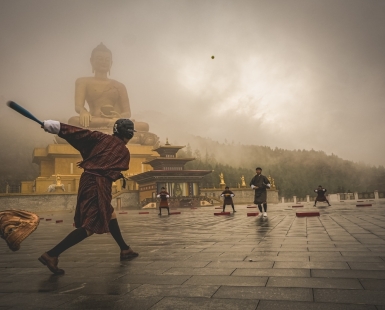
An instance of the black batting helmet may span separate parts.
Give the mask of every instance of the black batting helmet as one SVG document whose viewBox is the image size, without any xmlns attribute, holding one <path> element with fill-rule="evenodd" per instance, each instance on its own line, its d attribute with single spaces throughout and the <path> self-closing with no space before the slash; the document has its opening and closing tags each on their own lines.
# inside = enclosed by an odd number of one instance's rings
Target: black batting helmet
<svg viewBox="0 0 385 310">
<path fill-rule="evenodd" d="M 134 123 L 129 119 L 118 119 L 115 123 L 113 129 L 113 133 L 118 136 L 122 138 L 124 138 L 131 139 L 136 131 L 134 128 Z"/>
</svg>

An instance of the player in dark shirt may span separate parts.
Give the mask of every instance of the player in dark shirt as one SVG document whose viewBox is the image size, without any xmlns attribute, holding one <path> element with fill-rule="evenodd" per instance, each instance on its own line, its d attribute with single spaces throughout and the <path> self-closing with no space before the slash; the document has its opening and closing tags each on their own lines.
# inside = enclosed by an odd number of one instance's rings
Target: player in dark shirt
<svg viewBox="0 0 385 310">
<path fill-rule="evenodd" d="M 223 208 L 223 212 L 225 212 L 225 209 L 226 205 L 231 205 L 234 213 L 235 211 L 236 213 L 234 206 L 233 200 L 232 198 L 236 195 L 228 188 L 230 187 L 226 186 L 225 189 L 220 196 L 223 197 L 224 197 Z"/>
<path fill-rule="evenodd" d="M 168 212 L 168 215 L 170 215 L 168 200 L 168 199 L 170 196 L 168 192 L 167 192 L 165 187 L 162 187 L 161 190 L 157 196 L 159 199 L 160 197 L 159 210 L 159 214 L 157 215 L 161 215 L 161 210 L 162 208 L 166 208 Z"/>
<path fill-rule="evenodd" d="M 319 185 L 317 189 L 316 189 L 313 191 L 317 193 L 317 196 L 314 203 L 314 207 L 316 207 L 317 200 L 318 201 L 325 201 L 327 202 L 329 206 L 331 206 L 325 195 L 325 194 L 327 190 L 320 185 Z"/>
<path fill-rule="evenodd" d="M 262 168 L 258 167 L 256 169 L 256 173 L 255 175 L 250 182 L 251 189 L 252 188 L 255 192 L 254 203 L 258 205 L 259 210 L 263 216 L 263 217 L 267 217 L 267 193 L 266 189 L 271 187 L 270 186 L 270 182 L 267 177 L 261 174 L 262 170 Z M 262 207 L 263 204 L 263 209 Z"/>
</svg>

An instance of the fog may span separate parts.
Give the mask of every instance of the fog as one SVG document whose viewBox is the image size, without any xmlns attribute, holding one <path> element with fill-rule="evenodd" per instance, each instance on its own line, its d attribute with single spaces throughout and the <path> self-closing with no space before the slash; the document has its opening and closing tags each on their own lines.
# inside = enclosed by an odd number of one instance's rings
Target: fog
<svg viewBox="0 0 385 310">
<path fill-rule="evenodd" d="M 371 165 L 385 165 L 383 137 L 385 133 L 384 117 L 385 113 L 385 0 L 252 0 L 184 1 L 180 0 L 120 1 L 73 0 L 63 1 L 22 0 L 16 1 L 0 0 L 0 127 L 2 140 L 14 135 L 21 142 L 41 146 L 53 140 L 34 123 L 18 115 L 4 104 L 8 100 L 13 100 L 24 106 L 41 119 L 55 119 L 65 122 L 76 113 L 74 109 L 74 87 L 76 78 L 93 75 L 89 60 L 92 49 L 102 42 L 113 52 L 113 63 L 110 77 L 126 85 L 130 100 L 132 116 L 135 120 L 149 122 L 151 131 L 157 134 L 164 143 L 167 136 L 171 142 L 187 143 L 189 134 L 206 137 L 218 142 L 234 141 L 234 152 L 238 143 L 292 149 L 321 150 L 329 154 L 333 153 L 342 158 Z M 1 152 L 7 151 L 4 145 Z"/>
</svg>

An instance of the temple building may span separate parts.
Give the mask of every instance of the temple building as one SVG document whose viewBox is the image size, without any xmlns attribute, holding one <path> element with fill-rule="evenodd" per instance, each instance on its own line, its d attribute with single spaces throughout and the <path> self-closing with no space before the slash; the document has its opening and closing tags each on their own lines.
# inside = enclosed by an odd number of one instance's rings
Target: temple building
<svg viewBox="0 0 385 310">
<path fill-rule="evenodd" d="M 170 145 L 168 142 L 163 146 L 158 147 L 152 150 L 159 154 L 159 157 L 148 160 L 142 163 L 152 167 L 152 169 L 129 177 L 138 184 L 139 194 L 139 199 L 142 205 L 154 201 L 157 194 L 161 191 L 161 187 L 165 187 L 166 191 L 170 193 L 170 197 L 171 203 L 175 206 L 191 205 L 195 201 L 199 200 L 201 194 L 199 185 L 202 178 L 213 171 L 209 170 L 185 170 L 186 163 L 196 158 L 177 158 L 177 152 L 185 146 L 178 146 Z"/>
</svg>

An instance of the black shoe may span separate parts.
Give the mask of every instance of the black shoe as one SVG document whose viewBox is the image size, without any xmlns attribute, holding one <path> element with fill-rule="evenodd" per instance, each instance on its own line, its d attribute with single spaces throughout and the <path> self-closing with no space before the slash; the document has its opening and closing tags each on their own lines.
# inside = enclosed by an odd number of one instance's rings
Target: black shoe
<svg viewBox="0 0 385 310">
<path fill-rule="evenodd" d="M 58 268 L 58 261 L 59 263 L 58 257 L 50 257 L 46 252 L 42 254 L 38 259 L 42 264 L 47 266 L 50 271 L 56 275 L 61 275 L 65 273 L 66 272 L 62 269 Z"/>
<path fill-rule="evenodd" d="M 121 251 L 120 255 L 120 259 L 121 261 L 124 260 L 133 258 L 138 256 L 140 255 L 136 252 L 135 252 L 130 248 L 127 250 L 125 250 Z"/>
</svg>

